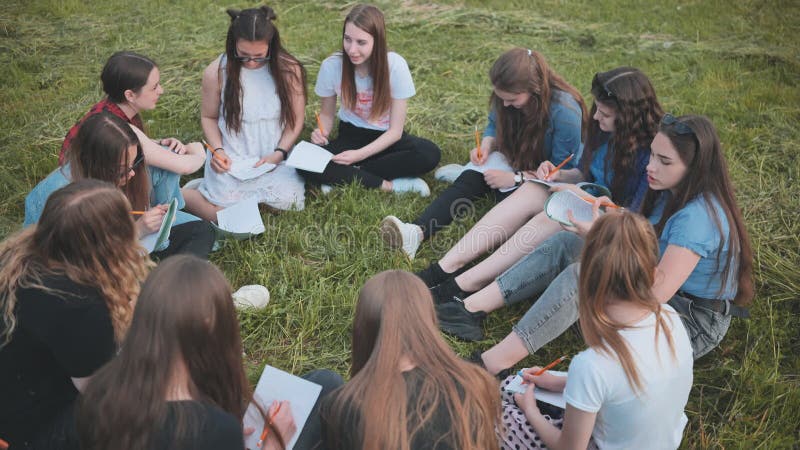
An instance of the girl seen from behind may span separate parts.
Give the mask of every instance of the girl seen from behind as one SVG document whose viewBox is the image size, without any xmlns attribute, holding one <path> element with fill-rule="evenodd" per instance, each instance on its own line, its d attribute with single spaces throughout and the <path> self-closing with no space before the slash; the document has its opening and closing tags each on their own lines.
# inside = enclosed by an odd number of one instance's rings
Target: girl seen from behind
<svg viewBox="0 0 800 450">
<path fill-rule="evenodd" d="M 280 210 L 303 209 L 305 196 L 304 181 L 292 167 L 281 164 L 288 156 L 302 129 L 306 100 L 306 73 L 301 63 L 282 47 L 279 31 L 274 23 L 276 16 L 272 8 L 264 7 L 242 10 L 227 9 L 231 20 L 227 34 L 225 52 L 207 67 L 203 73 L 202 90 L 201 123 L 207 141 L 214 150 L 207 155 L 204 177 L 196 189 L 185 187 L 183 191 L 186 198 L 188 210 L 210 221 L 216 221 L 216 212 L 247 198 L 254 198 L 259 202 Z M 248 168 L 261 166 L 265 164 L 275 164 L 274 169 L 253 179 L 241 180 L 231 174 L 232 165 Z"/>
<path fill-rule="evenodd" d="M 499 418 L 497 383 L 482 369 L 459 358 L 439 335 L 430 294 L 421 281 L 412 274 L 401 271 L 386 271 L 375 276 L 366 282 L 359 295 L 353 326 L 351 380 L 331 396 L 323 405 L 323 424 L 328 447 L 332 449 L 465 449 L 497 449 L 495 426 Z"/>
<path fill-rule="evenodd" d="M 140 286 L 151 264 L 138 244 L 135 226 L 130 214 L 131 205 L 116 186 L 96 180 L 79 180 L 50 194 L 38 223 L 8 238 L 0 247 L 0 374 L 0 436 L 16 448 L 64 448 L 71 424 L 71 405 L 92 374 L 113 357 L 128 328 Z"/>
<path fill-rule="evenodd" d="M 581 330 L 588 348 L 573 358 L 566 378 L 546 373 L 535 377 L 538 367 L 526 370 L 523 377 L 529 383 L 524 394 L 503 393 L 504 420 L 509 432 L 502 444 L 505 449 L 564 448 L 598 448 L 650 448 L 675 449 L 680 445 L 687 418 L 684 413 L 692 383 L 693 360 L 690 339 L 677 313 L 671 306 L 661 304 L 653 293 L 658 263 L 658 243 L 651 224 L 643 217 L 627 212 L 620 214 L 608 214 L 597 221 L 587 235 L 581 258 L 578 313 Z M 541 414 L 533 392 L 535 386 L 563 393 L 567 406 L 560 429 L 554 424 L 562 422 Z M 507 385 L 513 377 L 509 377 L 502 385 Z"/>
<path fill-rule="evenodd" d="M 404 131 L 408 101 L 416 92 L 407 63 L 401 56 L 388 50 L 383 12 L 374 6 L 361 4 L 354 6 L 345 19 L 342 32 L 342 50 L 322 61 L 314 92 L 321 98 L 320 126 L 314 129 L 311 136 L 312 143 L 326 147 L 334 156 L 322 173 L 299 171 L 305 179 L 317 184 L 336 185 L 358 182 L 363 186 L 389 192 L 415 192 L 427 197 L 430 192 L 426 183 L 419 177 L 433 169 L 440 160 L 440 149 L 431 141 L 408 134 Z M 339 124 L 337 138 L 330 139 L 335 118 L 336 104 L 340 96 L 341 104 L 338 112 Z"/>
</svg>

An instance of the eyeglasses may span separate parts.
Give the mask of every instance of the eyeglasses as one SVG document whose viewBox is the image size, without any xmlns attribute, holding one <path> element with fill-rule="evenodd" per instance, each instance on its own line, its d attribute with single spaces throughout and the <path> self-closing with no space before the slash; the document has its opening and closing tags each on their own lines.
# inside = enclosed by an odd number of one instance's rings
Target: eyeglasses
<svg viewBox="0 0 800 450">
<path fill-rule="evenodd" d="M 144 160 L 144 155 L 141 149 L 137 149 L 137 154 L 133 162 L 133 164 L 120 174 L 120 178 L 125 178 L 130 172 L 135 170 L 138 166 L 142 164 Z"/>
<path fill-rule="evenodd" d="M 592 88 L 593 92 L 597 87 L 601 94 L 605 94 L 605 98 L 616 98 L 616 94 L 610 89 L 606 83 L 601 83 L 598 77 L 600 73 L 596 73 L 592 81 Z"/>
<path fill-rule="evenodd" d="M 250 61 L 261 64 L 270 60 L 270 55 L 268 54 L 264 57 L 241 56 L 238 55 L 238 51 L 235 49 L 235 57 L 239 62 L 244 63 L 250 62 Z"/>
<path fill-rule="evenodd" d="M 685 123 L 679 121 L 676 117 L 669 113 L 667 113 L 662 117 L 661 124 L 664 125 L 673 127 L 676 132 L 681 135 L 695 135 L 694 130 Z"/>
</svg>

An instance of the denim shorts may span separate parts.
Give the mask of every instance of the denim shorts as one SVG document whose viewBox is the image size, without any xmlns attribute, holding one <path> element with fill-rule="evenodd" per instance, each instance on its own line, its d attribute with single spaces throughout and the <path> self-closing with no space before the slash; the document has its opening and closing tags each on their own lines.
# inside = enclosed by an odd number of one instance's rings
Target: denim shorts
<svg viewBox="0 0 800 450">
<path fill-rule="evenodd" d="M 692 300 L 676 294 L 667 302 L 680 316 L 690 338 L 695 360 L 711 351 L 713 348 L 717 347 L 726 334 L 731 322 L 731 316 L 720 313 L 704 307 Z"/>
</svg>

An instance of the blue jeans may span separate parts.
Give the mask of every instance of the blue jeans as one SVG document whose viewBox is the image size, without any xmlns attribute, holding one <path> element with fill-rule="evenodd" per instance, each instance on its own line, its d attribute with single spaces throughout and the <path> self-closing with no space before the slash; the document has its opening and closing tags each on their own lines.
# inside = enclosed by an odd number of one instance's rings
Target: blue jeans
<svg viewBox="0 0 800 450">
<path fill-rule="evenodd" d="M 568 232 L 559 232 L 498 277 L 497 281 L 506 304 L 513 304 L 539 295 L 538 299 L 512 329 L 520 337 L 531 354 L 559 336 L 578 320 L 578 294 L 579 258 L 584 239 Z M 691 341 L 694 359 L 701 357 L 717 346 L 725 336 L 730 325 L 731 316 L 704 308 L 692 300 L 676 294 L 667 302 L 678 313 Z"/>
</svg>

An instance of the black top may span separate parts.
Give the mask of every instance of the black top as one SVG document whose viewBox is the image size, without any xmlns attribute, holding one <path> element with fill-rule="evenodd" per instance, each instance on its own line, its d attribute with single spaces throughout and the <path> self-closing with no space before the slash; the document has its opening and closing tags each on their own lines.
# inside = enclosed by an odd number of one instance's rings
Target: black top
<svg viewBox="0 0 800 450">
<path fill-rule="evenodd" d="M 172 450 L 181 449 L 204 450 L 222 450 L 233 449 L 240 450 L 244 449 L 244 442 L 242 425 L 234 416 L 215 406 L 207 403 L 195 401 L 175 401 L 168 403 L 168 412 L 167 417 L 161 428 L 154 437 L 154 444 L 148 448 L 152 450 Z M 175 442 L 175 433 L 178 413 L 185 418 L 191 430 L 184 442 Z"/>
<path fill-rule="evenodd" d="M 440 403 L 432 417 L 411 439 L 410 448 L 416 450 L 454 450 L 455 446 L 450 433 L 452 428 L 450 414 L 445 404 Z M 359 449 L 363 447 L 359 423 L 360 412 L 352 409 L 345 409 L 339 424 L 339 429 L 334 432 L 335 438 L 331 439 L 329 434 L 330 428 L 325 416 L 322 417 L 323 437 L 326 441 L 328 450 L 342 450 Z M 419 398 L 419 388 L 424 373 L 416 368 L 403 373 L 407 391 L 408 405 L 407 409 L 409 430 L 415 426 L 415 410 L 417 403 L 425 400 Z M 327 403 L 336 401 L 337 396 L 336 392 L 322 400 Z M 329 410 L 330 405 L 324 405 L 323 411 Z"/>
<path fill-rule="evenodd" d="M 104 300 L 96 289 L 77 284 L 62 276 L 43 279 L 43 285 L 56 292 L 30 288 L 18 290 L 15 311 L 17 324 L 9 343 L 0 349 L 0 436 L 15 447 L 29 441 L 38 433 L 48 433 L 53 421 L 70 407 L 78 393 L 70 378 L 88 377 L 114 355 L 116 348 L 111 320 Z"/>
</svg>

